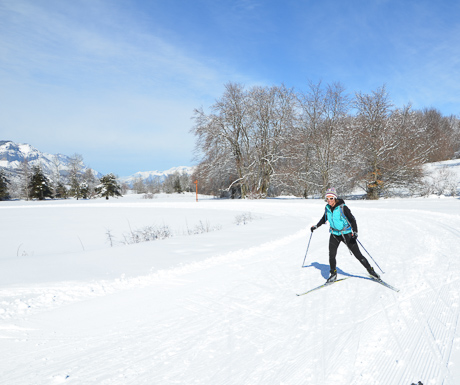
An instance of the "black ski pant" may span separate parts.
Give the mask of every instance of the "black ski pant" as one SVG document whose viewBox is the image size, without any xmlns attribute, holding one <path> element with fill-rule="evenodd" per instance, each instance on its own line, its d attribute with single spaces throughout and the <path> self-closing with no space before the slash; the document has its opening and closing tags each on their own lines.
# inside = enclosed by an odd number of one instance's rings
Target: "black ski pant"
<svg viewBox="0 0 460 385">
<path fill-rule="evenodd" d="M 370 271 L 371 267 L 368 261 L 362 254 L 358 246 L 356 239 L 351 239 L 351 233 L 348 234 L 340 235 L 331 234 L 329 242 L 329 260 L 330 268 L 331 272 L 335 271 L 337 266 L 336 261 L 336 256 L 338 248 L 341 242 L 344 242 L 351 252 L 366 269 L 366 270 Z"/>
</svg>

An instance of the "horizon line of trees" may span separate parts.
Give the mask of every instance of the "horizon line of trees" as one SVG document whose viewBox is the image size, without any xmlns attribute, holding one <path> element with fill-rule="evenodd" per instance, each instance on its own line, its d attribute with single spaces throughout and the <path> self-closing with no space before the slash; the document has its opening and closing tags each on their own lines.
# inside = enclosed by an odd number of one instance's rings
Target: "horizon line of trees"
<svg viewBox="0 0 460 385">
<path fill-rule="evenodd" d="M 423 172 L 422 167 L 424 163 L 448 160 L 460 155 L 460 120 L 454 116 L 445 117 L 433 107 L 415 111 L 410 105 L 397 107 L 393 104 L 384 85 L 368 94 L 356 92 L 351 96 L 340 83 L 326 84 L 309 82 L 307 92 L 297 91 L 284 85 L 267 87 L 255 86 L 249 88 L 237 83 L 226 83 L 223 95 L 210 108 L 210 112 L 206 112 L 201 108 L 195 110 L 193 118 L 195 123 L 191 131 L 196 137 L 195 153 L 198 163 L 192 179 L 198 179 L 201 193 L 222 196 L 260 198 L 285 194 L 300 196 L 324 196 L 327 187 L 335 187 L 343 195 L 358 187 L 365 192 L 367 199 L 377 199 L 402 189 L 412 193 L 422 189 Z"/>
<path fill-rule="evenodd" d="M 179 193 L 196 191 L 190 175 L 185 172 L 181 172 L 175 171 L 174 173 L 167 175 L 163 181 L 157 180 L 144 180 L 139 176 L 135 178 L 132 184 L 132 191 L 137 194 L 156 194 L 162 192 L 169 194 L 172 193 Z M 129 188 L 126 184 L 125 189 Z"/>
<path fill-rule="evenodd" d="M 71 158 L 67 173 L 62 174 L 62 166 L 57 158 L 52 171 L 45 174 L 40 166 L 30 166 L 26 158 L 21 164 L 21 168 L 15 176 L 6 174 L 5 170 L 0 168 L 0 200 L 19 199 L 29 200 L 62 199 L 72 198 L 77 199 L 90 199 L 101 197 L 107 198 L 121 196 L 131 190 L 135 193 L 152 195 L 160 192 L 171 193 L 178 193 L 194 191 L 192 180 L 188 174 L 176 172 L 167 176 L 164 181 L 145 181 L 138 177 L 132 182 L 132 187 L 125 183 L 120 183 L 112 172 L 97 179 L 92 169 L 85 169 L 82 156 L 75 153 Z"/>
</svg>

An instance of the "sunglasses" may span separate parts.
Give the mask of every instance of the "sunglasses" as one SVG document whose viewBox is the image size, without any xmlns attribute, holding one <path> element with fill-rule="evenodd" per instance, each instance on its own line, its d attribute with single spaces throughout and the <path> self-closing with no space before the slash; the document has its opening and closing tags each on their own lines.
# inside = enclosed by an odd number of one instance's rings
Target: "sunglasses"
<svg viewBox="0 0 460 385">
<path fill-rule="evenodd" d="M 336 198 L 326 198 L 327 201 L 331 200 L 331 201 L 335 199 Z"/>
</svg>

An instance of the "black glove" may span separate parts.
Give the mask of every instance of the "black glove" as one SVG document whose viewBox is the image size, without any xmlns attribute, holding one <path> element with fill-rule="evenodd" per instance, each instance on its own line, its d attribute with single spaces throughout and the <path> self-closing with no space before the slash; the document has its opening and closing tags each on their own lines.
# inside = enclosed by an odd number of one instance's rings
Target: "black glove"
<svg viewBox="0 0 460 385">
<path fill-rule="evenodd" d="M 351 234 L 351 238 L 352 240 L 356 240 L 358 238 L 358 234 L 359 233 L 355 232 Z"/>
<path fill-rule="evenodd" d="M 318 227 L 319 226 L 315 225 L 311 227 L 311 232 L 312 232 L 318 228 Z"/>
</svg>

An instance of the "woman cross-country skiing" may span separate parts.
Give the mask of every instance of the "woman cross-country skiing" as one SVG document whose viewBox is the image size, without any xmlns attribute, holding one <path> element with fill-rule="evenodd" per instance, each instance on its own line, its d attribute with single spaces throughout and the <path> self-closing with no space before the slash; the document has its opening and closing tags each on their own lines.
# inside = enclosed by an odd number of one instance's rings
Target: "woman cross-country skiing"
<svg viewBox="0 0 460 385">
<path fill-rule="evenodd" d="M 336 281 L 337 277 L 336 262 L 336 255 L 339 244 L 343 241 L 353 254 L 366 269 L 371 276 L 377 279 L 380 279 L 379 275 L 373 269 L 366 258 L 362 254 L 358 247 L 357 240 L 358 234 L 356 221 L 350 210 L 345 204 L 344 200 L 338 198 L 335 188 L 331 188 L 326 191 L 326 200 L 327 204 L 325 209 L 325 213 L 317 224 L 311 227 L 312 232 L 325 223 L 329 222 L 330 228 L 329 251 L 330 276 L 327 281 L 328 283 Z"/>
</svg>

